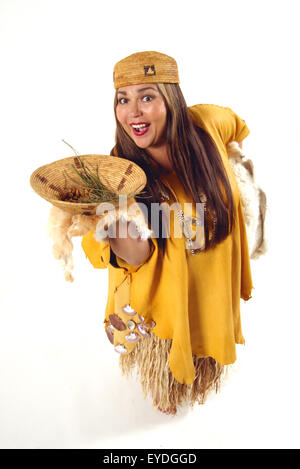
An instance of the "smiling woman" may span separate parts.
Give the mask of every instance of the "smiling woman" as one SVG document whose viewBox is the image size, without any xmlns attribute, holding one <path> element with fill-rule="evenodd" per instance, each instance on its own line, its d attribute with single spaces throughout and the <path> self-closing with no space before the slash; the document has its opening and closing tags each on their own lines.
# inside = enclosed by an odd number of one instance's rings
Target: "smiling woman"
<svg viewBox="0 0 300 469">
<path fill-rule="evenodd" d="M 117 97 L 116 116 L 125 131 L 139 148 L 144 148 L 163 167 L 168 169 L 172 168 L 168 155 L 168 148 L 166 138 L 166 123 L 167 111 L 164 99 L 158 89 L 156 84 L 151 84 L 146 87 L 142 84 L 138 85 L 132 85 L 117 89 Z"/>
<path fill-rule="evenodd" d="M 240 298 L 247 300 L 251 297 L 252 285 L 246 229 L 237 181 L 228 160 L 227 145 L 232 141 L 240 142 L 250 133 L 246 123 L 229 108 L 208 104 L 199 104 L 188 108 L 180 89 L 177 65 L 173 58 L 157 52 L 140 52 L 127 57 L 116 64 L 114 69 L 116 132 L 116 143 L 110 154 L 134 161 L 144 170 L 148 180 L 142 196 L 135 197 L 143 209 L 151 234 L 149 238 L 131 237 L 127 231 L 124 239 L 120 236 L 100 241 L 96 229 L 83 236 L 82 247 L 95 268 L 109 268 L 109 291 L 105 317 L 105 326 L 108 337 L 120 355 L 120 366 L 126 375 L 134 367 L 140 375 L 143 391 L 152 397 L 153 405 L 162 412 L 174 414 L 182 403 L 203 403 L 209 389 L 217 389 L 224 366 L 236 361 L 235 345 L 244 343 L 240 318 Z M 166 234 L 161 231 L 166 210 L 174 205 L 177 207 Z M 159 226 L 155 224 L 153 207 L 158 205 L 163 209 L 159 213 Z"/>
</svg>

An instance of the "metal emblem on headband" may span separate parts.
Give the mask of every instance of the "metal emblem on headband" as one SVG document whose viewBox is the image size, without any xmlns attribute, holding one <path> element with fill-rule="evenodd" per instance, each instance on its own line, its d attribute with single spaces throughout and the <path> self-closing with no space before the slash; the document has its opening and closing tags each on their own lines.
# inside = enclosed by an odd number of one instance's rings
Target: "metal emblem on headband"
<svg viewBox="0 0 300 469">
<path fill-rule="evenodd" d="M 154 65 L 150 65 L 148 66 L 144 66 L 144 72 L 145 76 L 151 76 L 156 75 L 155 65 L 154 67 Z"/>
</svg>

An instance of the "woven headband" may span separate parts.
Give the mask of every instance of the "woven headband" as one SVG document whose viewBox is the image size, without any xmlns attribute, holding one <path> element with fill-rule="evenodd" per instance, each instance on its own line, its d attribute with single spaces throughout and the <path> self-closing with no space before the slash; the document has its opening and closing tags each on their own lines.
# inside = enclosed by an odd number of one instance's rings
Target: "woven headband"
<svg viewBox="0 0 300 469">
<path fill-rule="evenodd" d="M 173 58 L 167 55 L 153 51 L 147 51 L 133 54 L 116 63 L 113 75 L 114 86 L 116 89 L 128 85 L 144 83 L 179 83 L 179 78 L 177 64 Z"/>
</svg>

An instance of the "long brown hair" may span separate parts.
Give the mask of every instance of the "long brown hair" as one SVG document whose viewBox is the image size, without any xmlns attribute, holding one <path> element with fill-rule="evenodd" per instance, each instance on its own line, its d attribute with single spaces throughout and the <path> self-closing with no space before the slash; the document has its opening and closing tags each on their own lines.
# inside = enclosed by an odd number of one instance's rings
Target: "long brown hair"
<svg viewBox="0 0 300 469">
<path fill-rule="evenodd" d="M 196 204 L 200 202 L 201 193 L 205 192 L 206 198 L 204 216 L 205 238 L 205 251 L 224 240 L 230 233 L 234 224 L 234 207 L 232 191 L 221 157 L 215 143 L 209 134 L 202 127 L 195 126 L 189 114 L 185 100 L 178 84 L 165 84 L 157 83 L 158 89 L 164 99 L 167 111 L 166 135 L 173 167 L 186 192 Z M 159 177 L 161 169 L 156 161 L 143 149 L 137 147 L 133 141 L 124 130 L 116 116 L 116 146 L 112 149 L 111 154 L 126 158 L 135 162 L 145 171 L 147 178 L 147 184 L 144 190 L 144 198 L 135 197 L 142 202 L 148 207 L 148 213 L 151 219 L 151 202 L 162 203 L 170 193 Z M 158 235 L 158 243 L 164 250 L 165 246 L 165 238 Z M 115 117 L 118 100 L 116 92 L 114 104 Z"/>
</svg>

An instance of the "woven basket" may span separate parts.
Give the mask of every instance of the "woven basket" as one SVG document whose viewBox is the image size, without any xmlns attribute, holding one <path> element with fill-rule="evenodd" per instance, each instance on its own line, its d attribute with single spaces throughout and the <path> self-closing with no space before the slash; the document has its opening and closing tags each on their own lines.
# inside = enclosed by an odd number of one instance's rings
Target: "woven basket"
<svg viewBox="0 0 300 469">
<path fill-rule="evenodd" d="M 94 215 L 100 202 L 92 203 L 81 203 L 62 200 L 65 194 L 74 184 L 69 180 L 69 176 L 74 180 L 78 179 L 80 185 L 80 180 L 73 171 L 72 166 L 78 169 L 80 168 L 78 158 L 74 156 L 59 160 L 43 166 L 35 170 L 30 177 L 30 183 L 35 192 L 55 206 L 67 212 L 74 214 Z M 129 160 L 113 156 L 99 155 L 80 155 L 80 160 L 92 170 L 97 171 L 101 182 L 106 189 L 117 195 L 124 194 L 133 196 L 139 193 L 145 187 L 147 180 L 144 171 L 137 165 Z"/>
</svg>

